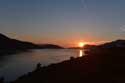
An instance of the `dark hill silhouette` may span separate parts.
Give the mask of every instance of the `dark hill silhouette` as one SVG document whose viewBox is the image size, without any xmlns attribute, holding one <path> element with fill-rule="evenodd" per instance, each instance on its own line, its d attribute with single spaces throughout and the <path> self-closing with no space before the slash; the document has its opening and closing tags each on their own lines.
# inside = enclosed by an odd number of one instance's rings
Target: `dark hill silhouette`
<svg viewBox="0 0 125 83">
<path fill-rule="evenodd" d="M 79 47 L 70 47 L 67 49 L 82 49 Z"/>
<path fill-rule="evenodd" d="M 47 48 L 52 49 L 62 49 L 64 48 L 58 45 L 50 44 L 40 44 L 38 45 L 40 49 L 49 49 Z"/>
<path fill-rule="evenodd" d="M 103 48 L 116 48 L 114 47 L 118 48 L 116 47 L 121 48 L 125 48 L 125 40 L 119 39 L 121 40 L 117 40 L 115 41 L 109 42 L 99 45 L 86 45 L 85 44 L 84 49 L 90 49 Z"/>
<path fill-rule="evenodd" d="M 54 48 L 58 49 L 63 47 L 60 46 L 51 44 L 41 44 L 43 45 L 34 44 L 30 42 L 23 41 L 10 38 L 0 33 L 0 55 L 8 54 L 17 52 L 18 51 L 22 51 L 30 49 L 56 49 Z"/>
<path fill-rule="evenodd" d="M 6 36 L 0 33 L 0 39 L 2 40 L 6 40 L 11 39 Z"/>
<path fill-rule="evenodd" d="M 17 49 L 15 50 L 22 49 L 26 49 L 37 48 L 37 46 L 35 44 L 28 42 L 17 40 L 16 39 L 12 39 L 2 34 L 0 34 L 0 50 L 10 50 Z"/>
<path fill-rule="evenodd" d="M 125 40 L 118 40 L 110 42 L 100 45 L 99 47 L 107 48 L 118 47 L 125 47 Z"/>
<path fill-rule="evenodd" d="M 41 64 L 39 63 L 34 71 L 20 77 L 16 80 L 10 83 L 125 83 L 125 48 L 123 47 L 118 47 L 106 48 L 102 48 L 98 47 L 91 50 L 85 54 L 85 56 L 77 58 L 75 58 L 71 57 L 71 59 L 66 61 L 60 62 L 62 63 L 52 64 L 50 65 L 45 67 L 41 67 Z"/>
</svg>

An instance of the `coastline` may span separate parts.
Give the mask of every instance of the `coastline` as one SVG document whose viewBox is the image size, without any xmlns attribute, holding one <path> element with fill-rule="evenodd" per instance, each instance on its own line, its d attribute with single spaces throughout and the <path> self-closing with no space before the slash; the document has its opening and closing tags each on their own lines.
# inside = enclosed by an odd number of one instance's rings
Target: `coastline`
<svg viewBox="0 0 125 83">
<path fill-rule="evenodd" d="M 48 65 L 50 66 L 46 66 L 42 67 L 40 63 L 38 64 L 35 70 L 24 75 L 15 80 L 15 81 L 9 83 L 84 83 L 82 82 L 89 83 L 93 82 L 100 83 L 104 83 L 111 82 L 109 83 L 116 81 L 114 82 L 118 83 L 118 81 L 122 81 L 125 82 L 124 78 L 125 72 L 123 69 L 125 68 L 125 62 L 123 59 L 125 58 L 124 54 L 125 54 L 124 50 L 125 48 L 114 48 L 110 49 L 96 49 L 90 52 L 85 56 L 77 58 L 75 58 L 71 57 L 70 60 L 67 60 L 59 63 L 53 64 Z"/>
</svg>

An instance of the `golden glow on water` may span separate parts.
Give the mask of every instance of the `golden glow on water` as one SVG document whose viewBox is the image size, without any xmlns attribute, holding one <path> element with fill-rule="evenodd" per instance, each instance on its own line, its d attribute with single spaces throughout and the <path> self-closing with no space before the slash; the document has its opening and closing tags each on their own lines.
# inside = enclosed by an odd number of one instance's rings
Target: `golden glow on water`
<svg viewBox="0 0 125 83">
<path fill-rule="evenodd" d="M 82 57 L 83 55 L 83 50 L 80 50 L 79 53 L 79 57 Z"/>
</svg>

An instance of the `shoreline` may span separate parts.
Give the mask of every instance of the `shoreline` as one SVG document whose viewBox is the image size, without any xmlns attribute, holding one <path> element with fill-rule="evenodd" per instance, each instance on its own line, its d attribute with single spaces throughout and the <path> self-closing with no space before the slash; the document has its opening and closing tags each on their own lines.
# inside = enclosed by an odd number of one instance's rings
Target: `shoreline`
<svg viewBox="0 0 125 83">
<path fill-rule="evenodd" d="M 41 67 L 41 64 L 39 63 L 34 71 L 28 73 L 20 77 L 14 81 L 9 83 L 60 83 L 84 83 L 82 82 L 89 83 L 93 82 L 100 83 L 105 83 L 110 82 L 110 83 L 115 81 L 119 83 L 118 81 L 123 81 L 125 82 L 124 78 L 125 72 L 123 69 L 125 68 L 125 62 L 123 59 L 125 58 L 124 54 L 125 54 L 124 48 L 120 48 L 114 49 L 114 48 L 112 49 L 97 49 L 90 52 L 87 55 L 83 57 L 75 58 L 71 57 L 70 60 L 67 60 L 59 63 L 53 64 L 51 64 L 47 66 Z M 120 75 L 120 79 L 119 77 Z M 120 66 L 121 65 L 123 66 Z"/>
</svg>

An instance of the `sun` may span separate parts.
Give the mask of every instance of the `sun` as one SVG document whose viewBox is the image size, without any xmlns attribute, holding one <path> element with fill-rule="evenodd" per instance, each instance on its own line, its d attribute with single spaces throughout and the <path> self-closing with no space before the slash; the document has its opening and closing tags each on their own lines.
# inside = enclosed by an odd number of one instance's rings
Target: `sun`
<svg viewBox="0 0 125 83">
<path fill-rule="evenodd" d="M 86 44 L 83 42 L 79 42 L 78 45 L 80 47 L 82 47 Z"/>
</svg>

